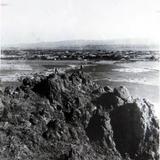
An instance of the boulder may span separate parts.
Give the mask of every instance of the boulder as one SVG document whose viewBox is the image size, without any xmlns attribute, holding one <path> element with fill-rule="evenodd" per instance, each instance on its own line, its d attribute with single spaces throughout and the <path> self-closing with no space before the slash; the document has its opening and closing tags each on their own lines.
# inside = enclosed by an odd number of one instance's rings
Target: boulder
<svg viewBox="0 0 160 160">
<path fill-rule="evenodd" d="M 113 91 L 115 95 L 119 97 L 126 102 L 130 102 L 128 103 L 132 102 L 133 99 L 132 98 L 128 89 L 124 86 L 120 86 L 120 87 L 114 89 L 114 91 Z"/>
<path fill-rule="evenodd" d="M 112 92 L 107 92 L 109 93 L 104 93 L 100 95 L 101 96 L 97 98 L 95 102 L 96 105 L 101 105 L 104 109 L 108 110 L 112 110 L 114 107 L 118 107 L 124 104 L 124 102 L 121 98 L 117 96 Z"/>
<path fill-rule="evenodd" d="M 145 160 L 143 159 L 152 160 L 158 160 L 159 158 L 158 150 L 159 142 L 159 131 L 158 122 L 152 111 L 153 109 L 151 106 L 147 105 L 144 101 L 137 99 L 132 103 L 128 103 L 115 109 L 112 113 L 111 116 L 111 124 L 113 128 L 115 143 L 116 143 L 116 147 L 124 158 L 126 153 L 128 153 L 130 157 L 136 160 Z"/>
</svg>

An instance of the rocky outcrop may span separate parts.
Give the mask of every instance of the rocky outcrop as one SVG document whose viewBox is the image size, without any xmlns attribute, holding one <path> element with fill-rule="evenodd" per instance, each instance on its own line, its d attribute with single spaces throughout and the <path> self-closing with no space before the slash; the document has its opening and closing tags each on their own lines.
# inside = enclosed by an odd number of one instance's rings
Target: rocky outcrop
<svg viewBox="0 0 160 160">
<path fill-rule="evenodd" d="M 5 160 L 33 160 L 52 160 L 112 160 L 158 160 L 159 158 L 158 148 L 159 142 L 159 128 L 158 121 L 155 116 L 153 111 L 153 107 L 147 100 L 134 99 L 131 97 L 129 91 L 123 86 L 113 89 L 108 86 L 103 88 L 91 81 L 91 78 L 80 71 L 73 71 L 69 73 L 64 73 L 51 74 L 47 76 L 39 75 L 35 75 L 32 77 L 27 77 L 22 80 L 22 84 L 18 87 L 7 87 L 0 95 L 0 159 Z"/>
<path fill-rule="evenodd" d="M 111 114 L 111 124 L 113 128 L 114 133 L 114 137 L 117 148 L 123 157 L 127 153 L 132 158 L 138 160 L 150 159 L 149 160 L 159 159 L 158 154 L 159 135 L 158 131 L 158 122 L 154 116 L 152 109 L 152 105 L 148 105 L 148 103 L 146 103 L 146 100 L 141 100 L 137 99 L 132 103 L 128 103 L 113 110 Z"/>
</svg>

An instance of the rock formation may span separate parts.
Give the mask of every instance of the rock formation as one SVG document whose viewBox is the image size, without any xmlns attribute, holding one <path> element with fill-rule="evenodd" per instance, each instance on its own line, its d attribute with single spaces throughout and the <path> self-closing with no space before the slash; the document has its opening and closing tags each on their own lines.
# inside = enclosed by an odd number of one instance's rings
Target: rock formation
<svg viewBox="0 0 160 160">
<path fill-rule="evenodd" d="M 3 160 L 73 160 L 159 160 L 159 147 L 159 125 L 153 111 L 153 107 L 147 100 L 133 99 L 126 87 L 122 86 L 118 88 L 113 89 L 108 86 L 102 88 L 91 80 L 91 78 L 80 71 L 74 71 L 68 73 L 50 74 L 49 76 L 37 75 L 30 77 L 23 78 L 22 84 L 18 87 L 7 87 L 0 95 L 0 159 Z"/>
</svg>

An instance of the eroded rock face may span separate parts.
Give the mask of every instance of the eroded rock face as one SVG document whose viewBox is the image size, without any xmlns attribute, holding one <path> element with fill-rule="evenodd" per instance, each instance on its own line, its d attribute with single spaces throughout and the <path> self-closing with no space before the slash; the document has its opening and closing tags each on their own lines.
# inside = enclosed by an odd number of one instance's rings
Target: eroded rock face
<svg viewBox="0 0 160 160">
<path fill-rule="evenodd" d="M 4 110 L 4 106 L 0 98 L 0 117 L 4 116 L 3 115 Z"/>
<path fill-rule="evenodd" d="M 158 122 L 154 115 L 152 106 L 147 100 L 135 100 L 130 96 L 129 92 L 125 87 L 121 87 L 114 90 L 108 86 L 103 88 L 92 82 L 89 77 L 80 71 L 72 71 L 74 72 L 63 74 L 52 74 L 48 76 L 36 75 L 33 77 L 24 79 L 21 86 L 16 88 L 12 87 L 7 87 L 3 93 L 1 93 L 0 104 L 0 159 L 5 160 L 33 160 L 52 160 L 50 159 L 59 160 L 112 160 L 158 160 L 158 144 L 159 146 L 158 131 L 159 127 Z"/>
<path fill-rule="evenodd" d="M 103 112 L 103 109 L 101 108 L 99 108 L 93 115 L 90 120 L 87 128 L 86 129 L 87 136 L 89 137 L 90 141 L 93 145 L 93 148 L 98 151 L 97 152 L 101 153 L 102 151 L 107 155 L 105 156 L 111 159 L 115 159 L 120 160 L 121 158 L 121 156 L 117 150 L 116 151 L 115 144 L 113 138 L 113 133 L 112 126 L 111 126 L 109 114 L 107 112 Z M 100 147 L 97 147 L 98 146 Z"/>
<path fill-rule="evenodd" d="M 152 160 L 160 158 L 158 156 L 158 149 L 159 137 L 158 128 L 159 130 L 158 124 L 154 115 L 152 111 L 152 106 L 148 106 L 145 101 L 142 101 L 138 99 L 132 103 L 128 103 L 120 107 L 115 109 L 111 114 L 111 124 L 113 128 L 114 133 L 114 137 L 117 148 L 124 157 L 127 152 L 129 154 L 131 158 L 139 160 L 148 159 Z"/>
</svg>

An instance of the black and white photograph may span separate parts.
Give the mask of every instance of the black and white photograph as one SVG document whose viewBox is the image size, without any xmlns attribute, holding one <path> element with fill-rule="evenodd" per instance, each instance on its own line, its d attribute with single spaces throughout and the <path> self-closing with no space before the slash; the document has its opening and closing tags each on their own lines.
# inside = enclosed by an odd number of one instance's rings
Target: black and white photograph
<svg viewBox="0 0 160 160">
<path fill-rule="evenodd" d="M 160 105 L 160 0 L 0 0 L 0 160 L 160 160 L 159 135 Z"/>
</svg>

